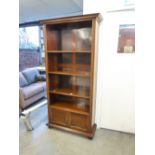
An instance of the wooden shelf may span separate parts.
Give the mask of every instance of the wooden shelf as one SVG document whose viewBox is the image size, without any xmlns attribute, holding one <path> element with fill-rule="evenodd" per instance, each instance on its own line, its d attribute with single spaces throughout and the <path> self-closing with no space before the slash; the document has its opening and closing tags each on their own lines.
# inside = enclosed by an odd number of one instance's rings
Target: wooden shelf
<svg viewBox="0 0 155 155">
<path fill-rule="evenodd" d="M 56 109 L 62 110 L 70 112 L 73 112 L 81 114 L 89 115 L 89 109 L 88 105 L 74 103 L 72 102 L 55 102 L 51 104 L 50 103 L 50 107 Z"/>
<path fill-rule="evenodd" d="M 90 76 L 90 73 L 88 72 L 71 72 L 57 71 L 51 71 L 53 72 L 48 72 L 49 74 L 62 75 L 75 76 L 88 77 Z"/>
<path fill-rule="evenodd" d="M 85 91 L 84 92 L 84 88 L 82 91 L 82 89 L 79 91 L 75 91 L 70 89 L 64 88 L 58 88 L 56 89 L 48 91 L 53 94 L 57 94 L 69 96 L 79 97 L 87 99 L 89 99 L 88 93 Z"/>
<path fill-rule="evenodd" d="M 64 50 L 47 50 L 47 53 L 91 53 L 91 50 L 86 51 L 88 50 L 85 51 L 81 50 L 80 51 L 76 51 Z"/>
</svg>

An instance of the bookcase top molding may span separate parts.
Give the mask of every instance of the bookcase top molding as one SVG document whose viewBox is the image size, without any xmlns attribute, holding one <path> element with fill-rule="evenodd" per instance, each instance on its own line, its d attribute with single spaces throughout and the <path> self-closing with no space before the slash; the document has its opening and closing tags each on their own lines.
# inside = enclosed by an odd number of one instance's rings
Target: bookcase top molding
<svg viewBox="0 0 155 155">
<path fill-rule="evenodd" d="M 50 24 L 63 23 L 76 22 L 80 21 L 78 22 L 83 21 L 88 21 L 94 19 L 95 19 L 99 22 L 103 21 L 102 20 L 102 17 L 100 13 L 92 13 L 94 14 L 89 14 L 74 16 L 70 16 L 66 17 L 58 18 L 43 20 L 40 21 L 42 25 L 43 24 Z"/>
</svg>

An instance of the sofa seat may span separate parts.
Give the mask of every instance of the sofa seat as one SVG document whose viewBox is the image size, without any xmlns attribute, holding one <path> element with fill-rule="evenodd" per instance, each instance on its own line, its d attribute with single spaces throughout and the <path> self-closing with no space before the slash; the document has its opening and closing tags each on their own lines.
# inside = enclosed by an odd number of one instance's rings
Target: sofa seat
<svg viewBox="0 0 155 155">
<path fill-rule="evenodd" d="M 37 82 L 39 83 L 34 83 L 28 86 L 21 88 L 23 93 L 24 99 L 26 100 L 44 91 L 45 91 L 45 86 L 46 88 L 45 83 L 45 82 L 40 83 L 42 82 Z"/>
</svg>

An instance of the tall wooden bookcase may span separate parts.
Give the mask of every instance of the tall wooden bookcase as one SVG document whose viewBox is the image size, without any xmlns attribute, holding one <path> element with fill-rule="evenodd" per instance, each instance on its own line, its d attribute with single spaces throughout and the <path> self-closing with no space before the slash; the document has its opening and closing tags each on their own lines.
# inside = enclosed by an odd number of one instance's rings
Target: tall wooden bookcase
<svg viewBox="0 0 155 155">
<path fill-rule="evenodd" d="M 80 134 L 87 137 L 92 138 L 94 134 L 96 129 L 96 125 L 94 120 L 95 114 L 95 109 L 96 69 L 97 47 L 97 43 L 98 25 L 101 19 L 100 14 L 89 14 L 87 15 L 77 16 L 46 20 L 42 21 L 42 23 L 44 26 L 45 47 L 46 59 L 45 58 L 46 64 L 47 88 L 48 102 L 48 126 L 61 129 L 75 133 Z"/>
</svg>

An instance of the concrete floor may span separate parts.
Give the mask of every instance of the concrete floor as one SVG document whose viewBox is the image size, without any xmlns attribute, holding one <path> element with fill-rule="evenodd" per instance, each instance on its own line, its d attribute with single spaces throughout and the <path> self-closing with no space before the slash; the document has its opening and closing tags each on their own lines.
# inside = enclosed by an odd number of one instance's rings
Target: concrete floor
<svg viewBox="0 0 155 155">
<path fill-rule="evenodd" d="M 121 133 L 122 132 L 113 131 L 105 129 L 97 129 L 97 130 L 93 139 L 93 140 L 88 139 L 80 136 L 62 131 L 54 129 L 47 129 L 49 128 L 45 125 L 47 122 L 47 111 L 46 106 L 43 107 L 35 111 L 31 114 L 32 124 L 33 124 L 34 130 L 31 132 L 26 131 L 25 127 L 22 121 L 23 120 L 20 120 L 19 127 L 20 127 L 19 131 L 19 136 L 20 144 L 19 148 L 20 152 L 20 155 L 134 155 L 135 153 L 135 136 L 131 134 Z"/>
</svg>

